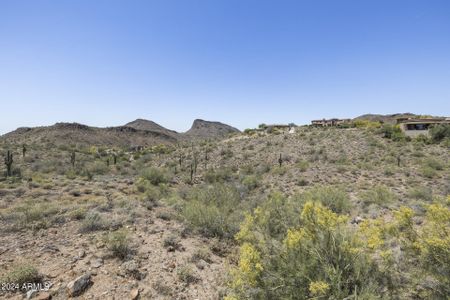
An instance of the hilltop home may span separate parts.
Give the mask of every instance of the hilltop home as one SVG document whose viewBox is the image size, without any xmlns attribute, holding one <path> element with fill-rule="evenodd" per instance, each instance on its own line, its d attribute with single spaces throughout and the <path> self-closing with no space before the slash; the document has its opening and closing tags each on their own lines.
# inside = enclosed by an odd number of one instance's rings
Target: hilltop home
<svg viewBox="0 0 450 300">
<path fill-rule="evenodd" d="M 314 120 L 311 121 L 311 125 L 316 126 L 322 127 L 326 127 L 337 126 L 350 123 L 351 121 L 351 119 L 341 119 L 334 118 L 330 119 Z"/>
<path fill-rule="evenodd" d="M 397 119 L 397 123 L 404 134 L 410 137 L 416 137 L 420 135 L 423 135 L 427 136 L 429 133 L 429 129 L 433 126 L 440 124 L 450 124 L 450 118 L 401 118 Z"/>
</svg>

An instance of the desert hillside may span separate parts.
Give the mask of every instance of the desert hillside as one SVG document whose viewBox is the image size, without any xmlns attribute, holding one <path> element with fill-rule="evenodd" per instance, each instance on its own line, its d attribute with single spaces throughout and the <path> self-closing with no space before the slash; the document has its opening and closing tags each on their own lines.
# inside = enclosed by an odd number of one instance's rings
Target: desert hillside
<svg viewBox="0 0 450 300">
<path fill-rule="evenodd" d="M 0 280 L 5 282 L 50 284 L 49 290 L 36 292 L 20 289 L 0 292 L 3 299 L 22 299 L 27 293 L 39 299 L 215 299 L 283 299 L 295 294 L 301 299 L 327 299 L 333 294 L 342 299 L 358 295 L 358 299 L 373 299 L 381 295 L 386 299 L 443 299 L 448 295 L 450 202 L 450 158 L 448 128 L 439 128 L 444 134 L 410 139 L 402 135 L 395 127 L 374 122 L 355 128 L 317 128 L 304 125 L 293 130 L 249 131 L 243 133 L 224 125 L 197 120 L 185 136 L 219 136 L 223 139 L 177 139 L 178 134 L 147 122 L 140 122 L 122 127 L 98 129 L 77 124 L 57 124 L 51 127 L 18 130 L 0 138 L 0 153 L 6 157 L 9 150 L 14 155 L 9 177 L 5 163 L 0 165 L 0 224 L 3 230 L 0 240 Z M 140 144 L 146 147 L 130 151 L 128 144 Z"/>
<path fill-rule="evenodd" d="M 152 146 L 164 144 L 175 144 L 179 142 L 186 142 L 193 139 L 197 140 L 212 139 L 222 139 L 233 133 L 239 133 L 238 129 L 222 123 L 195 119 L 192 126 L 186 133 L 181 133 L 165 128 L 158 124 L 152 121 L 141 119 L 137 119 L 122 126 L 100 128 L 77 123 L 57 123 L 51 126 L 31 127 L 21 127 L 16 130 L 0 136 L 0 140 L 11 143 L 20 144 L 51 143 L 57 145 L 84 145 L 127 148 L 138 148 L 146 146 Z"/>
</svg>

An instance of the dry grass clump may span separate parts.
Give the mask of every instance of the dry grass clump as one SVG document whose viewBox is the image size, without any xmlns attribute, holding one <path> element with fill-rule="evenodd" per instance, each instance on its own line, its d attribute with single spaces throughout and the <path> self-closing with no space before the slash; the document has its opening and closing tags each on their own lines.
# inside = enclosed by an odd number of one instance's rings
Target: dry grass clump
<svg viewBox="0 0 450 300">
<path fill-rule="evenodd" d="M 0 278 L 0 284 L 9 283 L 18 284 L 20 288 L 23 284 L 30 283 L 36 283 L 40 282 L 42 278 L 37 269 L 34 265 L 26 263 L 22 263 L 15 266 L 9 271 Z"/>
<path fill-rule="evenodd" d="M 128 231 L 125 229 L 121 229 L 114 232 L 107 234 L 105 238 L 105 242 L 107 249 L 111 252 L 112 256 L 121 259 L 125 259 L 128 255 L 132 253 L 132 250 L 130 246 L 130 240 Z"/>
</svg>

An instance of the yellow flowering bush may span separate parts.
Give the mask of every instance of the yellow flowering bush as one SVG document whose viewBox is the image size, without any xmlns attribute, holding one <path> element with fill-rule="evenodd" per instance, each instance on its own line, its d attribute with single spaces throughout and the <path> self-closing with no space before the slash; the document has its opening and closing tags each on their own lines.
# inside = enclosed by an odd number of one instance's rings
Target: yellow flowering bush
<svg viewBox="0 0 450 300">
<path fill-rule="evenodd" d="M 378 273 L 375 264 L 360 249 L 362 243 L 347 228 L 348 219 L 335 213 L 318 202 L 307 201 L 301 208 L 294 208 L 288 199 L 278 194 L 270 196 L 268 201 L 256 209 L 252 215 L 247 215 L 241 225 L 240 232 L 235 236 L 241 245 L 238 265 L 231 271 L 231 279 L 232 296 L 238 299 L 308 299 L 314 297 L 342 299 L 357 292 L 358 295 L 375 295 L 382 292 L 378 287 Z M 294 220 L 291 214 L 292 210 L 297 212 Z M 279 216 L 286 216 L 280 220 Z"/>
<path fill-rule="evenodd" d="M 427 213 L 422 217 L 417 217 L 412 209 L 404 206 L 378 218 L 365 220 L 358 225 L 351 225 L 346 217 L 339 214 L 324 206 L 322 201 L 293 201 L 275 192 L 251 214 L 246 215 L 235 238 L 241 244 L 238 263 L 231 273 L 230 299 L 412 299 L 447 299 L 450 292 L 450 204 L 447 198 L 440 198 L 434 203 L 424 207 Z"/>
<path fill-rule="evenodd" d="M 314 281 L 316 282 L 311 282 L 309 286 L 309 290 L 312 296 L 321 296 L 326 295 L 329 289 L 329 285 L 325 282 L 321 281 Z"/>
</svg>

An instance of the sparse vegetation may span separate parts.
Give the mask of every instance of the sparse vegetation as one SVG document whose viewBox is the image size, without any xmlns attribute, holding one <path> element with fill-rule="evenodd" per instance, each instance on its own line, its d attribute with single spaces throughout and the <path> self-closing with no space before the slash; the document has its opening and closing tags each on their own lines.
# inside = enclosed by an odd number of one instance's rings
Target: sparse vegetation
<svg viewBox="0 0 450 300">
<path fill-rule="evenodd" d="M 42 277 L 35 266 L 31 264 L 23 262 L 19 264 L 14 266 L 8 271 L 1 276 L 0 277 L 0 284 L 12 284 L 10 283 L 17 284 L 18 288 L 22 288 L 23 284 L 33 283 L 37 283 L 41 281 Z"/>
<path fill-rule="evenodd" d="M 358 299 L 440 299 L 448 294 L 447 245 L 448 225 L 445 213 L 449 209 L 448 154 L 444 138 L 439 143 L 431 138 L 396 138 L 397 128 L 364 122 L 351 129 L 298 127 L 295 133 L 257 130 L 248 135 L 237 135 L 229 139 L 188 142 L 173 146 L 111 146 L 88 144 L 58 144 L 50 140 L 18 140 L 17 144 L 0 142 L 0 151 L 20 153 L 27 144 L 26 156 L 15 157 L 10 176 L 6 177 L 7 167 L 3 162 L 0 177 L 0 223 L 5 232 L 0 248 L 8 273 L 14 269 L 16 248 L 27 259 L 37 256 L 46 260 L 46 265 L 37 265 L 41 271 L 65 282 L 65 276 L 52 272 L 70 264 L 77 273 L 87 260 L 89 267 L 112 286 L 115 272 L 125 281 L 134 279 L 143 297 L 151 298 L 142 287 L 149 286 L 165 297 L 176 297 L 179 292 L 189 297 L 239 299 L 350 299 L 356 295 Z M 97 280 L 95 292 L 87 292 L 91 298 L 101 287 Z M 147 274 L 162 274 L 156 282 Z M 203 289 L 198 289 L 199 282 L 208 282 Z M 76 153 L 75 163 L 70 162 L 71 153 Z"/>
<path fill-rule="evenodd" d="M 361 194 L 361 197 L 365 204 L 376 204 L 381 206 L 385 206 L 388 205 L 394 201 L 395 197 L 395 195 L 391 192 L 389 188 L 385 186 L 379 185 L 368 191 Z"/>
<path fill-rule="evenodd" d="M 105 244 L 106 242 L 107 247 L 113 256 L 118 258 L 120 259 L 124 259 L 131 253 L 130 244 L 129 234 L 127 230 L 123 229 L 116 231 L 108 234 L 105 239 Z"/>
</svg>

